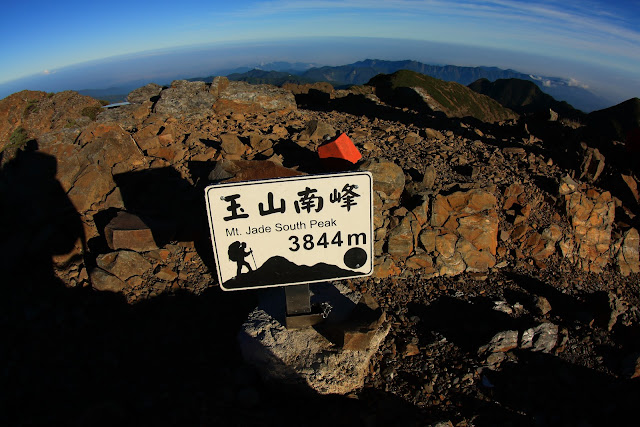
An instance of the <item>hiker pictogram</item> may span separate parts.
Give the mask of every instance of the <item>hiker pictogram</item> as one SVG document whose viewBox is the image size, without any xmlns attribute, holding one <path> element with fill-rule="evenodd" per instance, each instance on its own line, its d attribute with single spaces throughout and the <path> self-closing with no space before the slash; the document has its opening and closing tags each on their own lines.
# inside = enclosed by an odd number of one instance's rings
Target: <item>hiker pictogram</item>
<svg viewBox="0 0 640 427">
<path fill-rule="evenodd" d="M 237 272 L 236 277 L 240 275 L 243 266 L 246 266 L 249 272 L 253 270 L 250 264 L 244 259 L 248 256 L 251 255 L 254 261 L 255 266 L 255 258 L 253 258 L 253 250 L 245 251 L 247 246 L 245 242 L 235 241 L 229 245 L 228 252 L 229 259 L 237 263 Z"/>
</svg>

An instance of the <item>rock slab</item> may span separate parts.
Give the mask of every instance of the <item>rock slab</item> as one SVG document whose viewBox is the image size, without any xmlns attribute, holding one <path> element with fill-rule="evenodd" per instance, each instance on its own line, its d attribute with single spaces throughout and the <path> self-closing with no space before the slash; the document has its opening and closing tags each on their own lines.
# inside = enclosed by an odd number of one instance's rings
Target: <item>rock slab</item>
<svg viewBox="0 0 640 427">
<path fill-rule="evenodd" d="M 238 338 L 243 356 L 247 362 L 255 366 L 265 380 L 305 385 L 322 394 L 345 394 L 363 386 L 370 360 L 389 331 L 390 326 L 384 323 L 377 328 L 368 341 L 369 345 L 365 348 L 358 346 L 358 350 L 347 350 L 333 343 L 313 328 L 287 330 L 278 312 L 283 312 L 284 306 L 278 307 L 279 302 L 284 302 L 284 294 L 273 292 L 251 313 L 239 332 Z M 338 298 L 353 308 L 360 295 L 341 285 L 335 285 L 340 294 Z M 344 304 L 333 301 L 334 309 L 325 323 L 340 322 L 339 317 L 344 315 Z"/>
</svg>

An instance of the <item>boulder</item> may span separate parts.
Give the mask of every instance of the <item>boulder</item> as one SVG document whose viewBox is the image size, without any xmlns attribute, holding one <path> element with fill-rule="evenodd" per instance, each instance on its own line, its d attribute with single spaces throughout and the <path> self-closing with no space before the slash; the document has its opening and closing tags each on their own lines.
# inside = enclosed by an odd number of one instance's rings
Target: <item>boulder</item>
<svg viewBox="0 0 640 427">
<path fill-rule="evenodd" d="M 621 174 L 621 177 L 624 182 L 628 188 L 630 192 L 636 203 L 640 205 L 640 194 L 638 190 L 638 183 L 634 177 L 630 175 Z"/>
<path fill-rule="evenodd" d="M 150 83 L 146 85 L 131 92 L 127 96 L 127 101 L 133 104 L 143 104 L 144 102 L 151 101 L 153 102 L 157 100 L 163 88 L 159 85 L 154 83 Z"/>
<path fill-rule="evenodd" d="M 222 150 L 226 155 L 230 156 L 234 156 L 238 158 L 244 154 L 247 148 L 240 140 L 236 134 L 227 134 L 229 133 L 220 135 L 221 145 Z"/>
<path fill-rule="evenodd" d="M 433 200 L 430 220 L 420 235 L 420 240 L 427 252 L 433 251 L 436 256 L 436 265 L 441 275 L 456 275 L 464 271 L 475 272 L 485 272 L 496 264 L 497 239 L 499 219 L 496 210 L 497 199 L 490 192 L 478 189 L 467 191 L 461 191 L 446 195 L 439 194 Z"/>
<path fill-rule="evenodd" d="M 433 189 L 436 181 L 437 175 L 437 173 L 435 167 L 431 166 L 427 166 L 427 167 L 423 176 L 422 185 L 423 185 L 425 189 L 429 190 Z"/>
<path fill-rule="evenodd" d="M 374 263 L 374 271 L 373 276 L 377 278 L 386 278 L 392 276 L 398 276 L 401 272 L 400 268 L 397 266 L 391 257 L 382 255 L 384 256 L 377 257 Z"/>
<path fill-rule="evenodd" d="M 558 326 L 552 323 L 542 323 L 536 327 L 527 329 L 523 333 L 520 347 L 523 349 L 529 349 L 532 351 L 547 353 L 551 352 L 557 344 L 559 331 Z"/>
<path fill-rule="evenodd" d="M 510 350 L 514 349 L 518 347 L 518 331 L 514 330 L 510 330 L 504 331 L 498 333 L 493 337 L 489 343 L 479 348 L 478 353 L 480 355 L 493 353 L 500 352 L 506 352 Z"/>
<path fill-rule="evenodd" d="M 242 354 L 248 363 L 254 365 L 264 380 L 304 385 L 321 394 L 345 394 L 362 387 L 369 368 L 370 360 L 389 331 L 390 325 L 381 322 L 385 319 L 380 316 L 368 323 L 365 329 L 358 327 L 345 330 L 343 340 L 346 346 L 341 348 L 332 343 L 314 328 L 286 329 L 274 314 L 283 311 L 284 307 L 276 307 L 284 301 L 279 292 L 265 293 L 259 306 L 249 314 L 238 335 L 238 339 Z M 345 320 L 357 302 L 362 298 L 360 294 L 349 290 L 346 286 L 336 285 L 342 299 L 329 302 L 334 308 L 322 325 L 323 330 L 331 330 Z M 314 288 L 311 303 L 316 299 L 321 300 L 329 298 L 329 293 L 324 297 L 321 288 Z"/>
<path fill-rule="evenodd" d="M 598 179 L 604 169 L 605 163 L 605 157 L 601 154 L 597 148 L 592 148 L 585 145 L 587 144 L 582 144 L 583 151 L 582 154 L 582 162 L 580 168 L 581 173 L 579 179 L 592 183 Z"/>
<path fill-rule="evenodd" d="M 49 132 L 85 126 L 95 120 L 97 115 L 102 111 L 100 102 L 93 98 L 79 94 L 73 91 L 66 91 L 50 94 L 39 91 L 20 91 L 0 100 L 0 151 L 7 145 L 13 132 L 20 127 L 26 131 L 27 137 L 37 139 L 42 135 Z"/>
<path fill-rule="evenodd" d="M 224 89 L 219 88 L 219 94 L 214 107 L 217 112 L 233 112 L 248 113 L 270 111 L 296 110 L 297 108 L 294 95 L 288 90 L 269 85 L 262 84 L 258 85 L 252 85 L 245 82 L 233 81 L 228 84 Z"/>
<path fill-rule="evenodd" d="M 590 190 L 585 193 L 577 191 L 565 195 L 566 210 L 572 226 L 576 248 L 576 253 L 584 270 L 599 273 L 609 260 L 611 240 L 611 234 L 615 213 L 615 204 L 609 192 L 599 193 L 594 190 Z"/>
<path fill-rule="evenodd" d="M 389 231 L 388 244 L 388 254 L 395 259 L 405 259 L 413 253 L 415 244 L 420 228 L 416 219 L 410 214 L 403 218 L 398 226 Z"/>
<path fill-rule="evenodd" d="M 120 292 L 126 287 L 126 283 L 115 276 L 105 271 L 100 268 L 95 268 L 90 272 L 90 277 L 92 288 L 99 291 Z"/>
<path fill-rule="evenodd" d="M 123 250 L 122 250 L 99 255 L 96 259 L 96 262 L 99 267 L 109 273 L 124 281 L 134 276 L 141 276 L 150 270 L 152 266 L 143 256 L 136 252 Z"/>
<path fill-rule="evenodd" d="M 454 252 L 451 257 L 446 257 L 440 253 L 436 259 L 436 268 L 438 271 L 439 275 L 443 276 L 447 275 L 450 276 L 454 276 L 460 274 L 464 272 L 466 268 L 462 255 L 458 252 Z"/>
<path fill-rule="evenodd" d="M 300 134 L 301 139 L 307 139 L 314 142 L 323 141 L 328 138 L 333 138 L 336 134 L 336 130 L 329 124 L 323 121 L 315 120 L 311 120 L 306 123 L 304 130 Z"/>
<path fill-rule="evenodd" d="M 183 80 L 177 80 L 172 83 L 170 88 L 165 89 L 160 92 L 160 97 L 154 107 L 154 112 L 180 118 L 187 117 L 205 117 L 213 113 L 212 108 L 217 99 L 215 95 L 210 92 L 205 82 L 191 82 Z"/>
<path fill-rule="evenodd" d="M 78 212 L 83 213 L 89 211 L 94 205 L 103 201 L 110 192 L 114 189 L 115 185 L 109 169 L 98 164 L 87 167 L 75 181 L 68 193 L 69 198 Z"/>
<path fill-rule="evenodd" d="M 133 214 L 121 211 L 105 226 L 104 234 L 108 245 L 112 250 L 125 249 L 136 251 L 150 251 L 158 248 L 151 229 L 141 218 Z"/>
<path fill-rule="evenodd" d="M 373 190 L 378 193 L 383 203 L 383 209 L 388 209 L 399 204 L 399 200 L 405 185 L 405 177 L 402 168 L 391 161 L 375 159 L 367 161 L 360 166 L 360 170 L 365 170 L 371 172 L 373 177 Z"/>
<path fill-rule="evenodd" d="M 640 243 L 639 233 L 635 228 L 631 228 L 622 236 L 618 252 L 616 256 L 618 271 L 624 276 L 628 276 L 632 273 L 640 273 L 639 247 Z"/>
</svg>

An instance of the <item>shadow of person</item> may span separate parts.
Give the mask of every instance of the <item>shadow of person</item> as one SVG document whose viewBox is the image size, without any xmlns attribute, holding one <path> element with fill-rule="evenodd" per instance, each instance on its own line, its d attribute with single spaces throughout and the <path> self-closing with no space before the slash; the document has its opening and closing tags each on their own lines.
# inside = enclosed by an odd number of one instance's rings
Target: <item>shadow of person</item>
<svg viewBox="0 0 640 427">
<path fill-rule="evenodd" d="M 67 254 L 73 250 L 78 239 L 84 240 L 84 234 L 80 217 L 56 177 L 57 162 L 54 157 L 37 151 L 37 142 L 31 141 L 26 150 L 17 152 L 16 156 L 5 164 L 0 171 L 0 232 L 2 236 L 0 246 L 2 253 L 0 264 L 2 271 L 10 273 L 18 268 L 24 260 L 28 257 L 28 274 L 50 274 L 52 256 Z"/>
<path fill-rule="evenodd" d="M 54 273 L 53 257 L 75 252 L 77 241 L 84 241 L 81 218 L 56 178 L 57 160 L 53 157 L 38 151 L 37 143 L 31 140 L 23 150 L 19 150 L 12 159 L 5 162 L 0 170 L 0 263 L 2 296 L 0 306 L 2 329 L 6 334 L 6 349 L 0 353 L 4 370 L 2 380 L 3 398 L 0 422 L 7 421 L 4 425 L 11 425 L 10 420 L 20 420 L 26 424 L 49 418 L 46 414 L 52 409 L 50 405 L 61 388 L 71 383 L 60 377 L 70 373 L 63 365 L 77 360 L 69 339 L 74 333 L 72 314 L 82 289 L 67 289 Z"/>
</svg>

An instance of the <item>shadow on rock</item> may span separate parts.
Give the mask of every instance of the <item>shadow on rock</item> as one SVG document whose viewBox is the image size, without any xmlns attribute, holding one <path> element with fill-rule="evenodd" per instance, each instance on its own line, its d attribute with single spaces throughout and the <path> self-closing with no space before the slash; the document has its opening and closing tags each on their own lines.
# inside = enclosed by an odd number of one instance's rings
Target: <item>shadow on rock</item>
<svg viewBox="0 0 640 427">
<path fill-rule="evenodd" d="M 228 425 L 324 425 L 330 424 L 377 425 L 376 410 L 364 402 L 340 396 L 321 396 L 303 386 L 291 388 L 278 384 L 264 384 L 253 370 L 242 361 L 236 336 L 247 315 L 257 304 L 256 292 L 225 293 L 215 286 L 198 295 L 182 291 L 167 293 L 129 306 L 121 294 L 94 291 L 91 287 L 71 287 L 56 277 L 53 258 L 72 251 L 79 238 L 83 242 L 82 222 L 56 178 L 56 159 L 36 151 L 25 151 L 4 165 L 0 173 L 2 280 L 1 326 L 6 338 L 0 357 L 3 398 L 0 404 L 0 423 L 4 425 L 121 425 L 128 424 L 181 425 L 223 424 Z M 206 223 L 200 195 L 181 181 L 175 171 L 162 169 L 141 173 L 126 174 L 115 177 L 128 210 L 199 229 L 198 221 Z M 209 240 L 206 231 L 201 240 Z M 380 400 L 394 398 L 381 395 Z"/>
<path fill-rule="evenodd" d="M 520 318 L 514 318 L 504 313 L 492 309 L 494 305 L 492 301 L 480 297 L 472 302 L 467 302 L 451 297 L 443 297 L 428 306 L 416 304 L 409 304 L 409 314 L 418 316 L 421 321 L 418 332 L 426 342 L 433 341 L 432 331 L 442 335 L 462 349 L 471 354 L 476 354 L 480 346 L 489 342 L 499 331 L 525 329 L 535 324 L 530 319 Z"/>
</svg>

